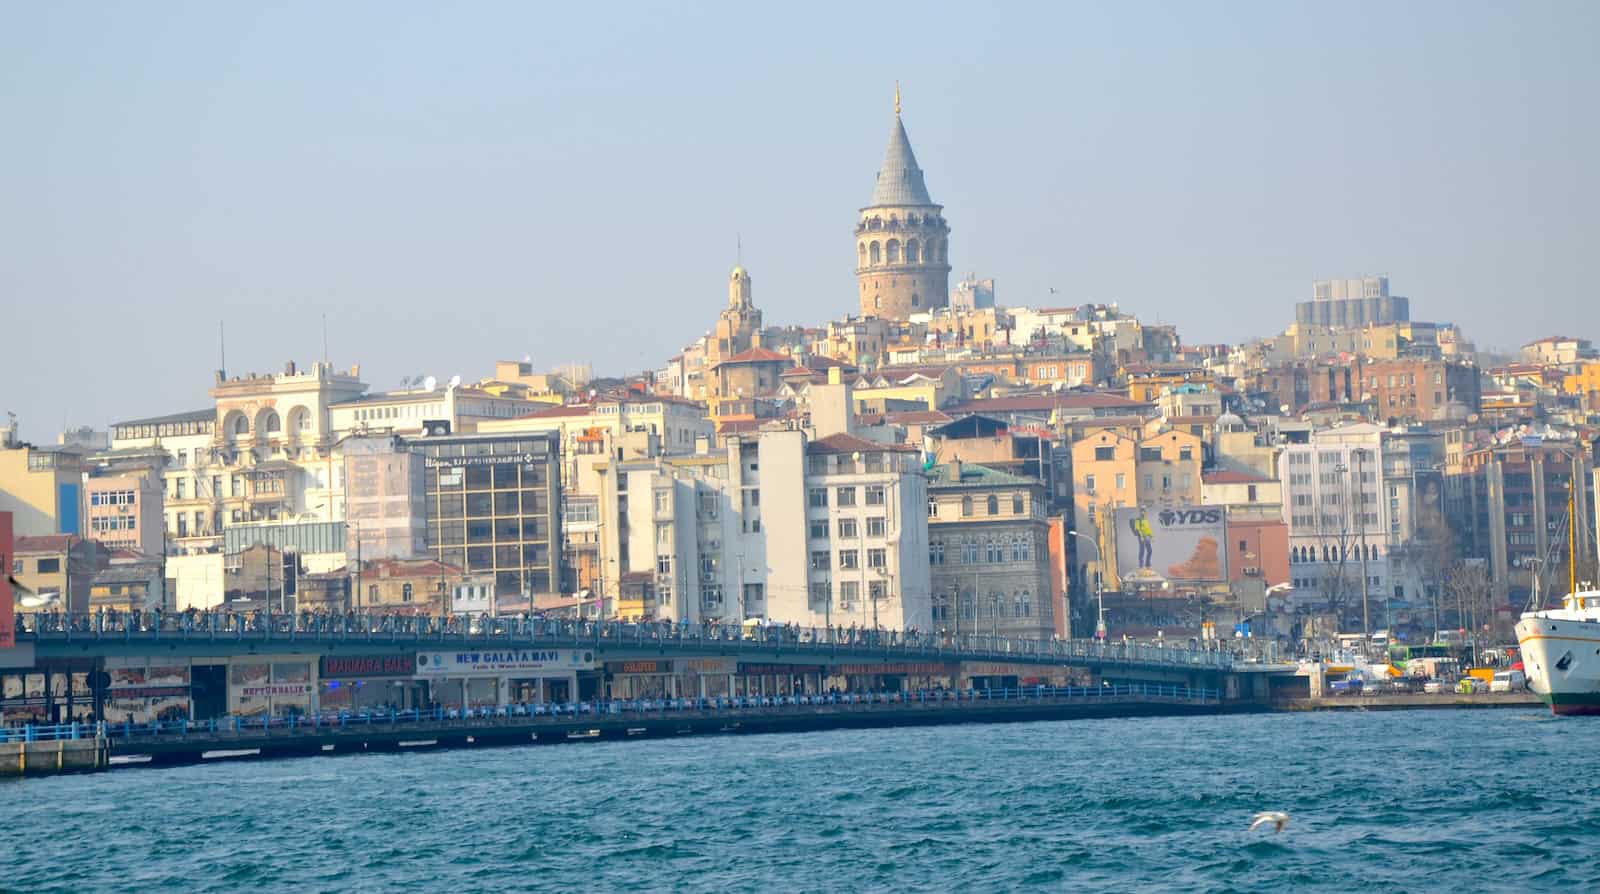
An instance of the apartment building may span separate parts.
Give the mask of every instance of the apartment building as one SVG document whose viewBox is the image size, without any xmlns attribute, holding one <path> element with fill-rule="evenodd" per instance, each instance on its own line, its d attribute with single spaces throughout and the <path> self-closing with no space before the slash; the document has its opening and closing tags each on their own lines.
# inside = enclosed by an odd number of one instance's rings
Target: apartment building
<svg viewBox="0 0 1600 894">
<path fill-rule="evenodd" d="M 1049 573 L 1049 526 L 1046 491 L 1041 481 L 957 460 L 929 469 L 928 502 L 929 557 L 934 630 L 990 634 L 1046 640 L 1055 634 L 1057 615 L 1066 612 L 1066 605 L 1055 603 Z"/>
<path fill-rule="evenodd" d="M 795 624 L 928 629 L 931 621 L 926 512 L 926 484 L 912 448 L 873 443 L 846 433 L 811 440 L 800 430 L 780 430 L 729 440 L 725 448 L 684 456 L 661 456 L 619 463 L 601 503 L 607 555 L 603 562 L 607 596 L 625 580 L 636 586 L 623 608 L 645 617 L 736 623 L 749 619 Z"/>
</svg>

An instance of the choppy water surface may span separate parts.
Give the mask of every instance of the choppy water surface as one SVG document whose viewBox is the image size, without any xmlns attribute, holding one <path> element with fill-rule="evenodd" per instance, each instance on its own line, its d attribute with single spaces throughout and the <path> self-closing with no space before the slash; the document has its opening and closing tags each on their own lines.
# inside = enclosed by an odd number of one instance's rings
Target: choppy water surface
<svg viewBox="0 0 1600 894">
<path fill-rule="evenodd" d="M 673 740 L 279 760 L 0 783 L 0 823 L 11 843 L 0 890 L 374 891 L 429 890 L 1005 891 L 1016 890 L 1394 890 L 1597 889 L 1600 877 L 1591 849 L 1600 821 L 1599 722 L 1532 711 L 1486 710 L 1092 721 Z M 1260 809 L 1288 810 L 1294 821 L 1283 835 L 1245 832 L 1249 817 Z"/>
</svg>

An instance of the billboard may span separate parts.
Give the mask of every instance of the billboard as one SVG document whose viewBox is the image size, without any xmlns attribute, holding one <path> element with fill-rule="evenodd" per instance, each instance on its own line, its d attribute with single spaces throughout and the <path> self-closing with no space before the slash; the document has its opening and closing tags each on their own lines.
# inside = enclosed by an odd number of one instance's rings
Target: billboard
<svg viewBox="0 0 1600 894">
<path fill-rule="evenodd" d="M 1170 581 L 1182 583 L 1222 582 L 1227 579 L 1226 520 L 1224 507 L 1214 505 L 1161 508 L 1120 508 L 1115 511 L 1117 568 L 1121 579 L 1130 583 Z"/>
</svg>

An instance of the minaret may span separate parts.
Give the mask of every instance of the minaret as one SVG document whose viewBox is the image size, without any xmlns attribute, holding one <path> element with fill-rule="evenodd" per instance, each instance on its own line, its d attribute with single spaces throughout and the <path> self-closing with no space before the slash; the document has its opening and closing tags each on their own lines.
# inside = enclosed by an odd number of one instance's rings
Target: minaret
<svg viewBox="0 0 1600 894">
<path fill-rule="evenodd" d="M 886 153 L 869 205 L 861 209 L 856 231 L 860 311 L 862 315 L 903 320 L 916 313 L 948 305 L 950 267 L 947 254 L 949 228 L 942 215 L 942 207 L 931 200 L 901 120 L 900 90 L 897 82 L 895 94 L 895 116 Z"/>
</svg>

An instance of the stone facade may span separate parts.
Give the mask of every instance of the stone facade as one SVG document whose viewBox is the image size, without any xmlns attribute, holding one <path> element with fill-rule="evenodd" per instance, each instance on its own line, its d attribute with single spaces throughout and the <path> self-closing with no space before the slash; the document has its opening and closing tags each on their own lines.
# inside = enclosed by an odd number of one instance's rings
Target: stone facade
<svg viewBox="0 0 1600 894">
<path fill-rule="evenodd" d="M 1046 639 L 1056 634 L 1055 609 L 1049 574 L 1049 536 L 1044 487 L 1037 480 L 957 461 L 933 467 L 929 472 L 929 553 L 935 630 L 953 633 L 997 633 L 1003 636 Z"/>
<path fill-rule="evenodd" d="M 857 247 L 857 274 L 861 315 L 903 320 L 914 314 L 949 305 L 948 225 L 939 206 L 931 200 L 902 123 L 897 98 L 896 115 L 884 161 L 869 205 L 861 209 L 855 232 Z"/>
</svg>

